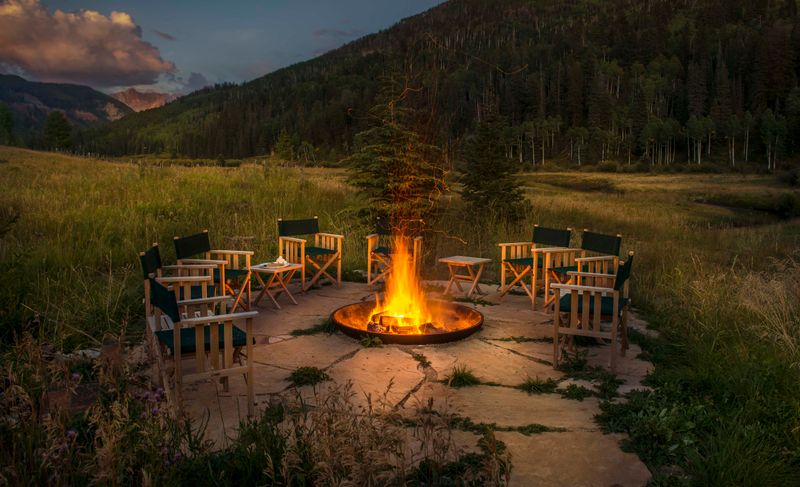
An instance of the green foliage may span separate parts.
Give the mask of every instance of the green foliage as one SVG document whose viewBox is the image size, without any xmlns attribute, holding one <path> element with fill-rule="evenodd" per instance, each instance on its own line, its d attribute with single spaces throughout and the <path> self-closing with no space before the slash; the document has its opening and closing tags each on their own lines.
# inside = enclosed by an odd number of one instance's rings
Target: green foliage
<svg viewBox="0 0 800 487">
<path fill-rule="evenodd" d="M 311 385 L 315 385 L 330 379 L 326 373 L 317 367 L 307 366 L 303 366 L 296 369 L 289 375 L 288 379 L 295 387 L 299 387 Z"/>
<path fill-rule="evenodd" d="M 377 336 L 363 335 L 360 341 L 362 347 L 367 348 L 382 348 L 383 344 L 382 340 Z"/>
<path fill-rule="evenodd" d="M 290 137 L 286 129 L 282 129 L 280 133 L 274 149 L 276 156 L 284 160 L 290 161 L 294 159 L 294 148 Z"/>
<path fill-rule="evenodd" d="M 573 400 L 581 401 L 585 398 L 590 397 L 594 395 L 593 391 L 583 386 L 575 384 L 570 384 L 564 388 L 559 390 L 562 397 Z"/>
<path fill-rule="evenodd" d="M 524 197 L 521 180 L 514 175 L 518 170 L 514 161 L 504 156 L 503 133 L 504 121 L 495 114 L 491 114 L 479 124 L 475 134 L 468 141 L 463 155 L 464 161 L 462 169 L 463 174 L 461 180 L 463 188 L 460 194 L 469 207 L 471 214 L 478 219 L 488 214 L 499 215 L 501 219 L 511 222 L 519 221 L 524 216 L 530 205 Z"/>
<path fill-rule="evenodd" d="M 412 351 L 412 357 L 419 363 L 420 367 L 425 368 L 431 367 L 431 363 L 424 354 L 420 353 L 413 353 Z"/>
<path fill-rule="evenodd" d="M 54 149 L 69 149 L 72 145 L 72 128 L 69 122 L 63 112 L 58 110 L 53 110 L 48 115 L 43 128 L 43 139 L 47 148 Z"/>
<path fill-rule="evenodd" d="M 336 332 L 336 326 L 334 322 L 329 318 L 317 324 L 310 328 L 296 329 L 291 331 L 290 335 L 295 337 L 302 336 L 317 335 L 315 334 L 324 333 L 331 334 Z"/>
<path fill-rule="evenodd" d="M 6 103 L 0 101 L 0 145 L 13 145 L 15 141 L 14 130 L 14 117 L 12 112 Z"/>
<path fill-rule="evenodd" d="M 410 226 L 416 227 L 435 212 L 437 199 L 443 188 L 444 180 L 443 156 L 439 148 L 427 142 L 419 130 L 421 114 L 408 107 L 409 90 L 404 90 L 391 79 L 386 82 L 380 102 L 370 110 L 371 127 L 359 133 L 355 139 L 356 150 L 352 156 L 345 161 L 350 167 L 350 181 L 369 202 L 369 213 L 388 219 L 393 230 L 401 233 Z"/>
<path fill-rule="evenodd" d="M 542 380 L 538 378 L 532 378 L 528 377 L 525 382 L 524 382 L 515 387 L 530 394 L 536 394 L 551 393 L 555 391 L 557 387 L 557 383 L 553 379 L 549 378 L 545 380 Z"/>
<path fill-rule="evenodd" d="M 456 365 L 448 376 L 442 381 L 451 387 L 457 388 L 475 386 L 481 384 L 481 382 L 466 365 Z"/>
</svg>

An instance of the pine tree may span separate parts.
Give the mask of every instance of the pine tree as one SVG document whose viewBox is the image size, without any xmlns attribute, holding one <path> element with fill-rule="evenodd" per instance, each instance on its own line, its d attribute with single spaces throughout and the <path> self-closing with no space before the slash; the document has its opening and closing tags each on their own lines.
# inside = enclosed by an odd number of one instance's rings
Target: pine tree
<svg viewBox="0 0 800 487">
<path fill-rule="evenodd" d="M 46 119 L 43 131 L 43 137 L 46 148 L 59 150 L 71 148 L 72 144 L 72 128 L 64 113 L 58 110 L 53 110 L 48 115 Z"/>
<path fill-rule="evenodd" d="M 294 150 L 292 142 L 290 137 L 288 133 L 285 128 L 281 131 L 275 146 L 275 154 L 281 159 L 286 161 L 293 160 L 294 156 Z"/>
<path fill-rule="evenodd" d="M 14 134 L 14 122 L 13 115 L 9 107 L 4 103 L 0 101 L 0 145 L 13 145 L 15 141 Z"/>
<path fill-rule="evenodd" d="M 525 198 L 521 182 L 515 175 L 516 169 L 514 162 L 504 157 L 502 136 L 505 123 L 494 111 L 489 110 L 488 114 L 478 126 L 474 133 L 467 141 L 463 156 L 464 160 L 463 173 L 461 180 L 463 184 L 462 197 L 474 215 L 497 214 L 501 219 L 511 222 L 517 221 L 524 217 L 529 205 Z"/>
<path fill-rule="evenodd" d="M 408 107 L 410 97 L 415 91 L 399 87 L 395 81 L 387 80 L 382 90 L 381 102 L 370 110 L 371 127 L 357 134 L 355 138 L 355 153 L 344 161 L 350 168 L 349 181 L 369 200 L 369 207 L 364 209 L 368 215 L 387 219 L 394 231 L 403 233 L 408 228 L 418 227 L 436 212 L 438 198 L 444 190 L 444 155 L 440 148 L 428 143 L 418 128 L 423 126 L 420 113 Z"/>
</svg>

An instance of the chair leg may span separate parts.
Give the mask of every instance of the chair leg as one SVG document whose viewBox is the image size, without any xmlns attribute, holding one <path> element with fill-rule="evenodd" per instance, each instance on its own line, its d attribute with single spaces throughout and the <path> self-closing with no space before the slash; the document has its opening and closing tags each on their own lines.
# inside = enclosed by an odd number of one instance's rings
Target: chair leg
<svg viewBox="0 0 800 487">
<path fill-rule="evenodd" d="M 629 347 L 628 334 L 628 312 L 627 307 L 623 309 L 621 321 L 622 345 L 621 352 L 621 356 L 625 356 L 626 352 Z"/>
</svg>

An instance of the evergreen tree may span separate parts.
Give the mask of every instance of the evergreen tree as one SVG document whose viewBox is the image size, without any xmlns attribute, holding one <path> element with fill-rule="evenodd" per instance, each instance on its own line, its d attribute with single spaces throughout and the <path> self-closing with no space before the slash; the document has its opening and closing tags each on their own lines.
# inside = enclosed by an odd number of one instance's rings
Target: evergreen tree
<svg viewBox="0 0 800 487">
<path fill-rule="evenodd" d="M 502 135 L 505 123 L 495 112 L 490 111 L 467 141 L 463 156 L 464 161 L 462 181 L 463 185 L 462 197 L 475 215 L 493 213 L 510 222 L 519 221 L 530 206 L 525 198 L 521 182 L 515 175 L 516 169 L 514 162 L 504 156 Z"/>
<path fill-rule="evenodd" d="M 0 145 L 14 145 L 14 122 L 13 115 L 9 107 L 4 103 L 0 101 Z"/>
<path fill-rule="evenodd" d="M 47 148 L 56 150 L 67 149 L 72 146 L 72 128 L 64 113 L 58 110 L 53 110 L 48 115 L 46 119 L 43 131 L 43 136 L 44 142 Z"/>
<path fill-rule="evenodd" d="M 275 154 L 281 159 L 288 161 L 293 160 L 294 156 L 293 144 L 292 143 L 291 138 L 286 130 L 287 129 L 282 129 L 279 136 L 275 146 Z"/>
<path fill-rule="evenodd" d="M 424 126 L 421 113 L 407 106 L 414 90 L 399 87 L 395 81 L 388 80 L 382 90 L 381 102 L 370 110 L 371 127 L 357 134 L 355 138 L 355 153 L 345 161 L 350 167 L 349 181 L 369 200 L 368 215 L 387 219 L 394 231 L 402 233 L 411 228 L 417 228 L 436 212 L 438 198 L 444 190 L 444 157 L 441 149 L 427 142 L 425 135 L 418 129 Z"/>
</svg>

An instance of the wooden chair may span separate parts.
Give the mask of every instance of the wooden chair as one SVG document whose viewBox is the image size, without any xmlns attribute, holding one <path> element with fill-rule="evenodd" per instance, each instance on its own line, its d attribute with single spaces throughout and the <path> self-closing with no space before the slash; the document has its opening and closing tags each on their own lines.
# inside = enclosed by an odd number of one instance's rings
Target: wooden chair
<svg viewBox="0 0 800 487">
<path fill-rule="evenodd" d="M 608 235 L 584 230 L 580 250 L 577 256 L 571 261 L 564 262 L 560 265 L 553 265 L 548 271 L 553 279 L 559 283 L 572 283 L 569 273 L 576 271 L 612 275 L 616 273 L 619 263 L 619 257 L 622 235 Z"/>
<path fill-rule="evenodd" d="M 537 275 L 544 267 L 544 256 L 541 250 L 560 250 L 569 248 L 572 228 L 562 230 L 535 225 L 533 231 L 531 242 L 499 243 L 501 254 L 501 274 L 500 297 L 504 296 L 516 286 L 520 286 L 530 298 L 533 304 L 535 302 Z M 530 289 L 524 280 L 527 276 L 531 281 Z M 511 282 L 507 284 L 507 279 L 509 275 L 514 277 Z"/>
<path fill-rule="evenodd" d="M 173 237 L 178 265 L 193 264 L 213 264 L 219 267 L 213 270 L 214 283 L 218 288 L 221 295 L 228 294 L 234 298 L 233 310 L 240 306 L 246 310 L 250 310 L 251 292 L 251 258 L 255 253 L 251 251 L 233 250 L 212 250 L 207 229 L 200 233 L 185 237 Z"/>
<path fill-rule="evenodd" d="M 561 336 L 586 336 L 610 341 L 611 355 L 610 360 L 611 370 L 616 372 L 618 334 L 622 334 L 620 353 L 623 357 L 628 347 L 627 332 L 628 311 L 630 306 L 628 282 L 635 253 L 630 252 L 626 261 L 618 267 L 617 271 L 613 276 L 606 273 L 569 271 L 570 276 L 580 284 L 550 284 L 556 296 L 554 308 L 553 333 L 553 366 L 557 368 L 565 343 L 561 343 Z"/>
<path fill-rule="evenodd" d="M 214 269 L 218 268 L 218 264 L 211 264 L 207 263 L 203 264 L 163 265 L 160 253 L 160 249 L 158 243 L 153 243 L 151 247 L 145 252 L 140 252 L 140 261 L 143 273 L 145 293 L 145 302 L 149 301 L 149 277 L 153 274 L 156 278 L 177 277 L 212 276 Z M 181 294 L 178 299 L 184 299 L 210 297 L 215 295 L 215 288 L 213 285 L 209 286 L 193 285 L 188 289 L 180 288 Z"/>
<path fill-rule="evenodd" d="M 318 282 L 323 276 L 338 287 L 341 287 L 342 248 L 344 236 L 340 235 L 319 232 L 318 216 L 310 219 L 290 220 L 278 219 L 279 252 L 282 257 L 289 262 L 303 265 L 301 272 L 301 282 L 302 290 L 306 291 Z M 309 246 L 306 239 L 296 238 L 298 236 L 313 236 L 315 245 Z M 306 285 L 306 266 L 311 266 L 313 275 Z M 328 267 L 336 264 L 336 279 L 328 271 Z"/>
<path fill-rule="evenodd" d="M 232 300 L 227 296 L 220 296 L 196 299 L 178 300 L 176 296 L 180 287 L 193 285 L 198 281 L 213 283 L 213 278 L 209 276 L 177 277 L 156 279 L 153 275 L 149 280 L 149 297 L 147 314 L 152 316 L 153 330 L 152 344 L 167 397 L 178 413 L 182 407 L 182 387 L 185 382 L 208 379 L 219 378 L 227 392 L 229 376 L 242 374 L 246 382 L 248 409 L 248 415 L 253 416 L 254 410 L 253 369 L 253 341 L 252 320 L 258 313 L 254 311 L 231 313 L 227 312 L 226 305 Z M 192 373 L 184 373 L 183 360 L 192 358 L 196 361 Z M 246 350 L 246 364 L 242 363 L 242 348 Z M 234 323 L 246 322 L 244 330 Z M 163 284 L 171 284 L 172 290 Z"/>
<path fill-rule="evenodd" d="M 423 239 L 421 236 L 413 237 L 407 237 L 396 235 L 392 235 L 391 229 L 383 223 L 383 220 L 378 219 L 375 233 L 366 236 L 367 241 L 368 285 L 373 285 L 381 280 L 385 281 L 391 270 L 391 261 L 393 253 L 393 238 L 404 238 L 408 240 L 406 244 L 408 249 L 410 250 L 415 273 L 419 271 L 422 257 L 422 247 Z"/>
</svg>

